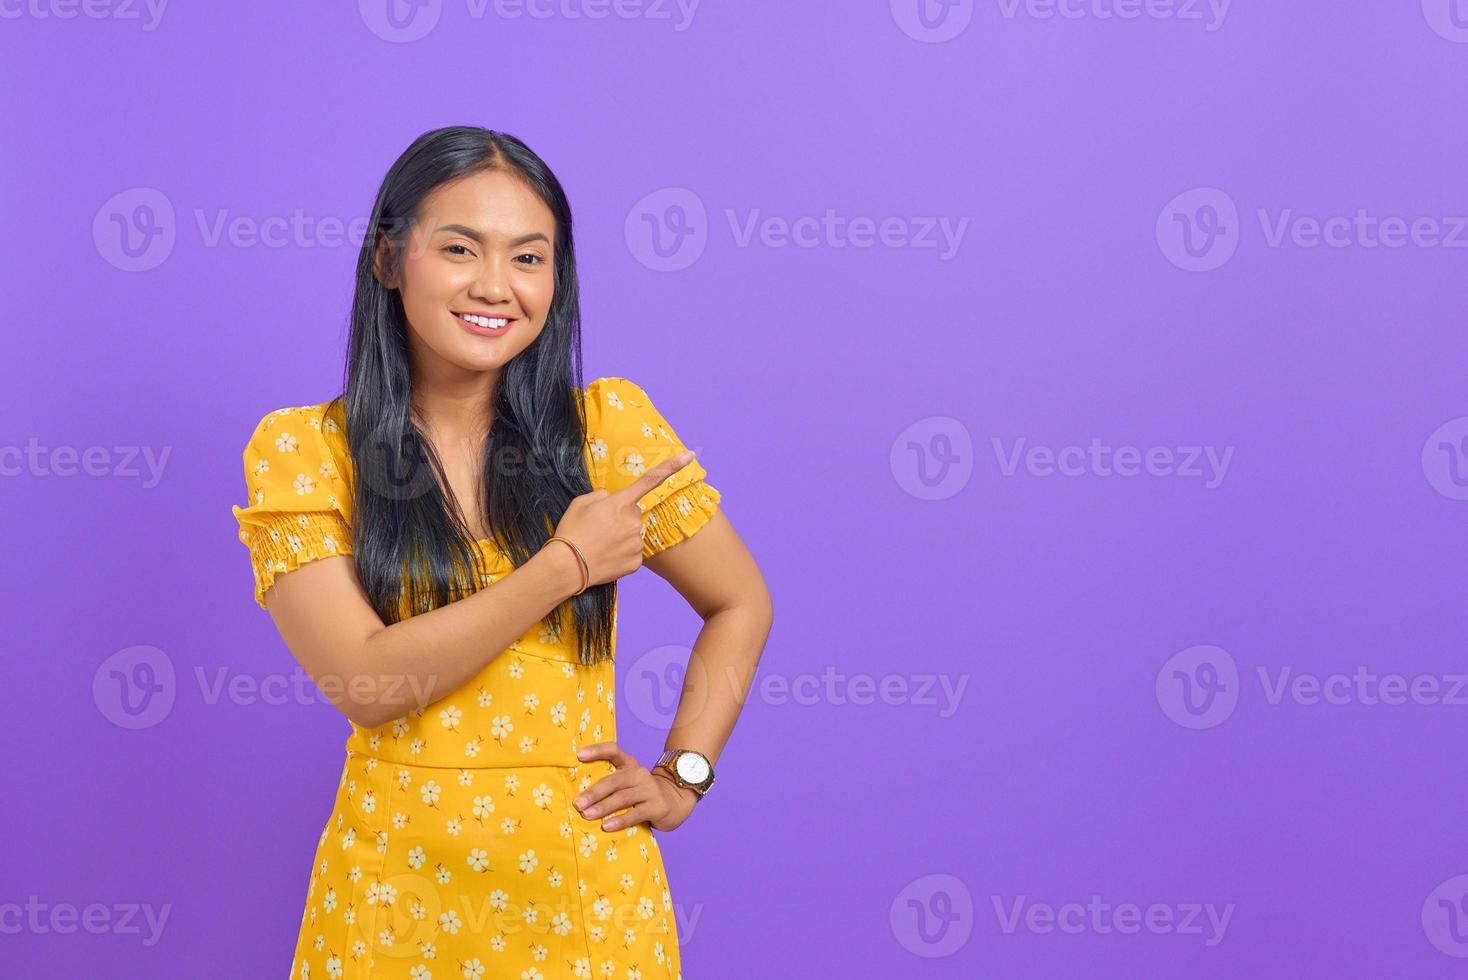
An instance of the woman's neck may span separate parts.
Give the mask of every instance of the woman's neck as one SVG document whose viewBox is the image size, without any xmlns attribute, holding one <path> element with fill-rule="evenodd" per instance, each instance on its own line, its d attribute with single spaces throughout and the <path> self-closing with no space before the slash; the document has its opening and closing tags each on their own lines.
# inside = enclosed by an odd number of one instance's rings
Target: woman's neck
<svg viewBox="0 0 1468 980">
<path fill-rule="evenodd" d="M 493 396 L 499 372 L 468 374 L 453 379 L 415 377 L 411 398 L 415 417 L 424 428 L 427 435 L 439 444 L 482 443 L 487 437 L 493 422 Z"/>
</svg>

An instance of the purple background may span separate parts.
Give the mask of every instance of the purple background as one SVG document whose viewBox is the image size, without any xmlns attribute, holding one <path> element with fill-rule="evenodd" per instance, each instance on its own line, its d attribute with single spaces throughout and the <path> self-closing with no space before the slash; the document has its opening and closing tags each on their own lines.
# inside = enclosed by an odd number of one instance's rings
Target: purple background
<svg viewBox="0 0 1468 980">
<path fill-rule="evenodd" d="M 207 237 L 217 219 L 363 219 L 387 166 L 416 135 L 443 124 L 477 123 L 521 136 L 557 170 L 576 209 L 589 378 L 622 374 L 640 382 L 700 457 L 772 587 L 777 620 L 760 668 L 762 686 L 836 674 L 800 701 L 757 687 L 719 764 L 719 788 L 684 827 L 662 836 L 689 977 L 1460 977 L 1468 954 L 1468 790 L 1454 766 L 1468 693 L 1389 704 L 1354 686 L 1335 704 L 1271 686 L 1281 677 L 1398 673 L 1451 694 L 1464 665 L 1460 557 L 1465 551 L 1463 282 L 1468 4 L 1235 1 L 1226 12 L 1159 0 L 1119 18 L 1111 0 L 1068 0 L 1069 18 L 1043 4 L 961 3 L 925 35 L 913 0 L 703 2 L 681 30 L 677 9 L 630 3 L 602 19 L 568 17 L 593 1 L 559 0 L 545 19 L 444 2 L 426 35 L 394 41 L 371 4 L 170 4 L 151 30 L 146 7 L 64 19 L 55 0 L 35 0 L 0 19 L 9 365 L 3 417 L 8 772 L 0 882 L 0 975 L 283 977 L 300 918 L 312 853 L 339 775 L 346 720 L 309 699 L 207 698 L 195 672 L 256 684 L 299 671 L 251 591 L 230 505 L 245 502 L 241 450 L 263 412 L 330 397 L 340 375 L 355 251 L 308 229 L 279 245 Z M 699 622 L 667 585 L 647 572 L 623 582 L 619 697 L 636 700 L 651 660 L 692 642 Z M 1058 451 L 1096 440 L 1111 447 L 1232 450 L 1225 477 L 1049 471 L 1041 457 L 1004 469 L 1016 440 Z M 1095 897 L 1107 905 L 1232 907 L 1226 929 L 1115 931 L 1088 913 L 1071 932 L 1005 917 L 1016 901 L 1055 907 Z M 96 674 L 140 644 L 176 674 L 172 708 L 132 730 Z M 808 248 L 738 232 L 753 214 L 790 220 L 891 218 L 887 245 L 819 229 Z M 1309 246 L 1309 225 L 1271 239 L 1280 219 L 1354 216 L 1439 227 L 1396 248 L 1352 226 L 1334 246 Z M 32 897 L 49 907 L 108 906 L 102 934 L 42 932 L 3 910 Z M 145 264 L 131 270 L 114 218 L 141 220 L 142 187 L 156 190 Z M 159 941 L 120 927 L 127 902 L 169 907 Z M 933 217 L 966 224 L 956 253 L 908 243 Z M 651 761 L 664 732 L 623 710 L 620 739 Z M 168 454 L 159 481 L 137 476 L 129 446 Z M 62 475 L 68 450 L 94 449 L 99 475 Z M 863 704 L 857 674 L 908 692 Z M 951 712 L 925 683 L 965 684 Z"/>
</svg>

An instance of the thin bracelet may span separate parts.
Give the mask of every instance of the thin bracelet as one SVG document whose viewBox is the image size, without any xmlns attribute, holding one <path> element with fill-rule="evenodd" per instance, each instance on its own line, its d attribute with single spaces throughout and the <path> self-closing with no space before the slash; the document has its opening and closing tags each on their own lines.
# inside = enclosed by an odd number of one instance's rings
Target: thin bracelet
<svg viewBox="0 0 1468 980">
<path fill-rule="evenodd" d="M 574 543 L 564 536 L 555 535 L 546 540 L 546 542 L 558 540 L 567 544 L 574 552 L 581 566 L 583 583 L 581 589 L 572 596 L 583 594 L 589 583 L 589 565 L 580 550 Z"/>
</svg>

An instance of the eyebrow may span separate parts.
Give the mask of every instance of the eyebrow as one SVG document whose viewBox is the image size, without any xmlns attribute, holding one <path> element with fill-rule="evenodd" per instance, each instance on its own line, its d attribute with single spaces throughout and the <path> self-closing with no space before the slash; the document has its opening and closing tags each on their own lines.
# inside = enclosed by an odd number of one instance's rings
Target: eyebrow
<svg viewBox="0 0 1468 980">
<path fill-rule="evenodd" d="M 485 244 L 484 237 L 475 229 L 459 224 L 446 224 L 435 229 L 435 234 L 446 231 L 463 235 L 470 238 L 481 245 Z M 549 238 L 542 233 L 537 232 L 519 236 L 508 243 L 510 247 L 516 247 L 537 240 L 545 241 L 549 245 Z"/>
</svg>

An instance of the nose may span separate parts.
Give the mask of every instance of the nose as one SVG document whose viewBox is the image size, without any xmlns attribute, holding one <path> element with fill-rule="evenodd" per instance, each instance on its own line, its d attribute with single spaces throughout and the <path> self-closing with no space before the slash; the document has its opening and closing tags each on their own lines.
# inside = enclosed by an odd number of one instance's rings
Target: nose
<svg viewBox="0 0 1468 980">
<path fill-rule="evenodd" d="M 481 273 L 475 280 L 471 289 L 471 295 L 487 302 L 503 302 L 509 298 L 510 291 L 502 261 L 496 258 L 489 258 L 481 265 Z"/>
</svg>

